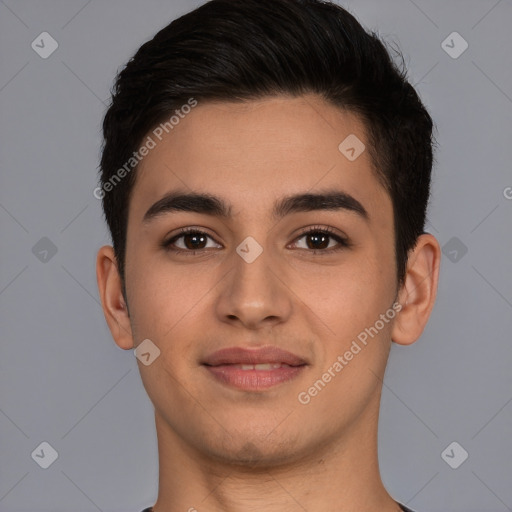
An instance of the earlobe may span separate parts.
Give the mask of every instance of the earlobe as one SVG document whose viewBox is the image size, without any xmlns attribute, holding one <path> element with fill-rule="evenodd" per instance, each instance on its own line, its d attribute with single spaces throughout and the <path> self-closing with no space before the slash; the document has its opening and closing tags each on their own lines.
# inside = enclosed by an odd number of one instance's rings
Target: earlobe
<svg viewBox="0 0 512 512">
<path fill-rule="evenodd" d="M 96 271 L 98 287 L 104 315 L 114 340 L 119 347 L 126 350 L 130 349 L 134 347 L 128 308 L 122 293 L 122 285 L 113 248 L 110 246 L 102 246 L 98 252 L 96 266 Z"/>
<path fill-rule="evenodd" d="M 391 339 L 398 344 L 407 345 L 414 343 L 421 335 L 425 327 L 435 302 L 437 290 L 441 253 L 438 241 L 430 234 L 422 234 L 418 239 L 415 247 L 410 252 L 407 265 L 407 269 L 403 284 L 399 292 L 398 299 L 403 308 L 397 316 L 393 327 Z"/>
</svg>

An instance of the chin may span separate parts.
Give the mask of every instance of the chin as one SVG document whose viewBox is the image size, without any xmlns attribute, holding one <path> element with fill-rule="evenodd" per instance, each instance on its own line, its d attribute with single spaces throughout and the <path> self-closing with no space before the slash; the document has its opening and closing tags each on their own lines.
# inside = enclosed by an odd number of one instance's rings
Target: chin
<svg viewBox="0 0 512 512">
<path fill-rule="evenodd" d="M 239 432 L 233 436 L 227 435 L 220 443 L 213 446 L 205 447 L 209 453 L 210 457 L 216 461 L 226 464 L 235 466 L 239 469 L 245 467 L 251 470 L 260 469 L 263 471 L 282 466 L 294 461 L 300 457 L 299 448 L 300 444 L 295 436 L 290 435 L 288 439 L 277 439 L 274 435 L 271 439 L 268 434 L 273 430 L 271 429 L 257 436 L 251 435 L 250 432 Z"/>
</svg>

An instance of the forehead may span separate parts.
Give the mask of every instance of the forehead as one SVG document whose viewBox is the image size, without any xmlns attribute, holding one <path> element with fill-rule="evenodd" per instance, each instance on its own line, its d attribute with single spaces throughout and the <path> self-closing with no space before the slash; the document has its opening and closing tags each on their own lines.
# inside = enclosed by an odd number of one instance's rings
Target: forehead
<svg viewBox="0 0 512 512">
<path fill-rule="evenodd" d="M 313 95 L 297 97 L 277 97 L 241 102 L 201 102 L 174 127 L 159 138 L 150 132 L 155 145 L 139 164 L 130 209 L 137 218 L 142 218 L 146 209 L 166 193 L 176 188 L 197 192 L 206 192 L 228 199 L 235 207 L 235 212 L 258 211 L 262 212 L 271 207 L 274 199 L 283 195 L 313 191 L 317 188 L 339 188 L 368 204 L 370 210 L 381 201 L 389 200 L 373 169 L 367 142 L 364 125 L 356 115 L 338 108 Z M 348 151 L 353 147 L 356 153 Z"/>
</svg>

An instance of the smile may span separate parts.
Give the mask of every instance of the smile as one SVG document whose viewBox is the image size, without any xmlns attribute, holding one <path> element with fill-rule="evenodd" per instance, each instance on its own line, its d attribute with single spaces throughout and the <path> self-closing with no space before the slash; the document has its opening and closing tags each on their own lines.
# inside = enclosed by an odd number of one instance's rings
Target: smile
<svg viewBox="0 0 512 512">
<path fill-rule="evenodd" d="M 282 383 L 288 382 L 297 377 L 304 369 L 307 365 L 292 366 L 282 363 L 261 363 L 259 364 L 226 364 L 215 366 L 204 365 L 209 373 L 218 381 L 228 386 L 247 391 L 256 391 L 268 389 Z"/>
</svg>

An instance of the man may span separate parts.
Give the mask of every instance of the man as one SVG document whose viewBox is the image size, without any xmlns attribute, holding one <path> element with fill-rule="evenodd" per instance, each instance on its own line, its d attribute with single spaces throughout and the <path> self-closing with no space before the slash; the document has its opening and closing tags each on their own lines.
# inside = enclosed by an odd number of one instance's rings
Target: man
<svg viewBox="0 0 512 512">
<path fill-rule="evenodd" d="M 111 105 L 104 119 L 104 144 L 101 162 L 101 185 L 98 189 L 114 244 L 100 248 L 97 260 L 98 285 L 106 318 L 116 344 L 137 354 L 142 381 L 154 406 L 159 455 L 159 489 L 157 502 L 147 512 L 293 511 L 384 512 L 410 510 L 391 497 L 381 481 L 377 453 L 378 417 L 382 383 L 391 342 L 408 346 L 420 337 L 435 301 L 440 258 L 439 242 L 424 230 L 433 156 L 432 120 L 417 95 L 375 34 L 367 33 L 349 13 L 337 5 L 316 0 L 213 0 L 170 24 L 142 46 L 118 76 Z"/>
</svg>

